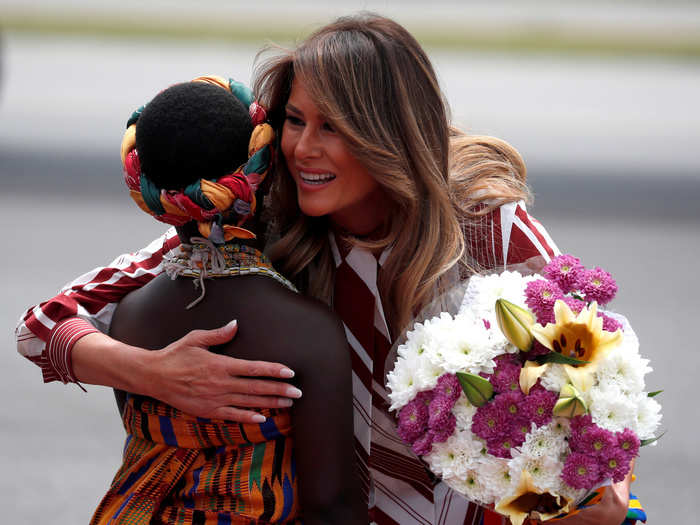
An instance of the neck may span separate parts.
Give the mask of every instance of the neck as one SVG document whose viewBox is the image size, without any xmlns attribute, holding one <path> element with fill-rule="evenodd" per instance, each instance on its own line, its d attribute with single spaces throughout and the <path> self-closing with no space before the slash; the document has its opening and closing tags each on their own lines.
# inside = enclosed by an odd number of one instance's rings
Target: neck
<svg viewBox="0 0 700 525">
<path fill-rule="evenodd" d="M 203 237 L 203 236 L 199 231 L 196 221 L 192 221 L 182 226 L 176 228 L 177 233 L 181 242 L 187 244 L 193 244 L 192 238 Z M 235 238 L 230 241 L 226 242 L 226 244 L 235 244 L 248 246 L 261 251 L 263 250 L 262 242 L 259 237 L 254 239 L 241 239 Z"/>
</svg>

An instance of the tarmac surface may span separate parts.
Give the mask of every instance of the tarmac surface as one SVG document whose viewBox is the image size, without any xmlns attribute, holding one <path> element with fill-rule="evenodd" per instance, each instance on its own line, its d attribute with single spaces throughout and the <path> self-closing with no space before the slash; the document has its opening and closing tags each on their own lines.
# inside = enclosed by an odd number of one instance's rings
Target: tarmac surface
<svg viewBox="0 0 700 525">
<path fill-rule="evenodd" d="M 695 272 L 700 255 L 700 110 L 694 100 L 700 86 L 700 69 L 696 63 L 535 58 L 437 53 L 433 56 L 456 120 L 478 132 L 488 132 L 511 141 L 524 155 L 537 199 L 531 211 L 543 222 L 562 250 L 580 256 L 585 264 L 605 267 L 618 281 L 620 292 L 612 308 L 628 316 L 654 369 L 647 379 L 648 390 L 664 389 L 662 428 L 669 430 L 657 446 L 642 449 L 633 491 L 641 497 L 652 523 L 696 523 L 694 507 L 700 465 L 693 400 L 700 363 L 697 336 L 693 336 L 700 314 L 700 280 Z M 117 468 L 124 436 L 110 389 L 89 386 L 87 395 L 74 386 L 42 383 L 38 369 L 16 354 L 12 330 L 25 308 L 53 295 L 64 282 L 123 253 L 140 247 L 162 232 L 162 226 L 137 210 L 121 186 L 118 150 L 124 123 L 130 112 L 166 85 L 204 73 L 219 72 L 243 79 L 249 78 L 255 47 L 230 46 L 58 38 L 40 39 L 5 34 L 0 116 L 0 222 L 5 225 L 5 244 L 0 285 L 6 299 L 0 306 L 1 368 L 0 441 L 0 501 L 3 505 L 3 523 L 86 523 Z"/>
</svg>

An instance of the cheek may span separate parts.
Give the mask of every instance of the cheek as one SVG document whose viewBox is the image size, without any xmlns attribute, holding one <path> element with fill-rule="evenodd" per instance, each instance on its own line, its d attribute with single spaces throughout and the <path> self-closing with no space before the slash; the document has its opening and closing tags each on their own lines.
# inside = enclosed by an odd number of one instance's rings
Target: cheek
<svg viewBox="0 0 700 525">
<path fill-rule="evenodd" d="M 289 130 L 287 124 L 283 125 L 281 139 L 280 144 L 280 148 L 288 166 L 293 164 L 294 152 L 296 145 L 296 141 L 293 132 Z"/>
</svg>

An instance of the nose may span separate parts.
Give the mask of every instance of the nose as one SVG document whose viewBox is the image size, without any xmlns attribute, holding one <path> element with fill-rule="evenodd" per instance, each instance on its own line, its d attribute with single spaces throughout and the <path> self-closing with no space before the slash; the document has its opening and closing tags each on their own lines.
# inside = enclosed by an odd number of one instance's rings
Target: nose
<svg viewBox="0 0 700 525">
<path fill-rule="evenodd" d="M 307 124 L 303 129 L 299 137 L 294 150 L 295 156 L 298 160 L 301 160 L 309 158 L 316 158 L 320 156 L 321 152 L 321 145 L 318 132 L 312 126 Z"/>
</svg>

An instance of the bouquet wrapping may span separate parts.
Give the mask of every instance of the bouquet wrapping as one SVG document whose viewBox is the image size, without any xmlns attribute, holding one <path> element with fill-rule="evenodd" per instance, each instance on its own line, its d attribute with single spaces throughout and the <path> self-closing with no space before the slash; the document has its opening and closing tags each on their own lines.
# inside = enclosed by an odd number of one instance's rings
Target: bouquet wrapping
<svg viewBox="0 0 700 525">
<path fill-rule="evenodd" d="M 659 403 L 645 389 L 644 377 L 650 370 L 649 361 L 640 356 L 638 339 L 625 317 L 598 309 L 616 296 L 617 284 L 602 268 L 587 269 L 572 255 L 557 256 L 543 269 L 543 275 L 524 276 L 517 272 L 474 276 L 460 289 L 463 299 L 455 314 L 444 312 L 413 326 L 397 350 L 397 359 L 387 377 L 391 407 L 398 415 L 398 434 L 448 486 L 473 501 L 491 507 L 518 525 L 528 518 L 547 520 L 569 514 L 596 487 L 624 479 L 641 445 L 653 442 L 661 417 Z"/>
</svg>

